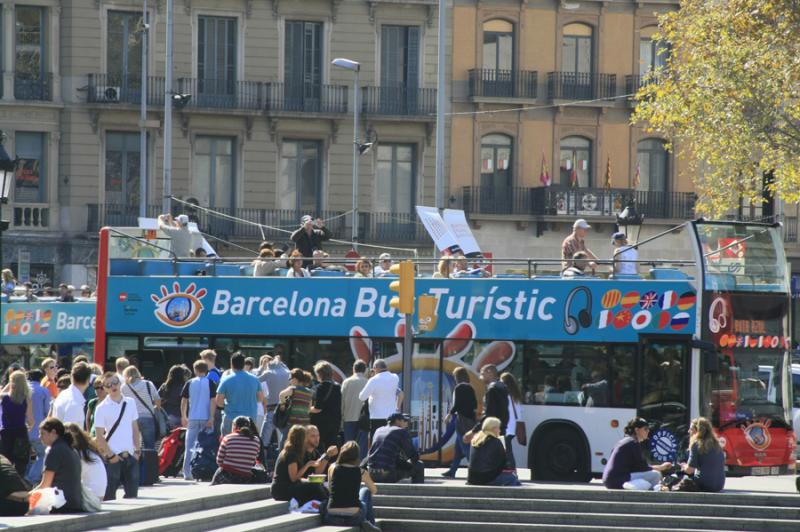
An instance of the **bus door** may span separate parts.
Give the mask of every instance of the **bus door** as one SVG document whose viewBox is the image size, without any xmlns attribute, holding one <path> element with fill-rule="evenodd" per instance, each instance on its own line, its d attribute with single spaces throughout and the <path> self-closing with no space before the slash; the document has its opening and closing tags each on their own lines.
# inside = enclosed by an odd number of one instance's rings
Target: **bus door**
<svg viewBox="0 0 800 532">
<path fill-rule="evenodd" d="M 655 339 L 644 339 L 640 344 L 640 368 L 638 414 L 650 423 L 650 435 L 647 445 L 650 459 L 654 462 L 676 461 L 685 458 L 685 451 L 688 445 L 689 405 L 690 348 L 687 340 L 666 341 Z"/>
</svg>

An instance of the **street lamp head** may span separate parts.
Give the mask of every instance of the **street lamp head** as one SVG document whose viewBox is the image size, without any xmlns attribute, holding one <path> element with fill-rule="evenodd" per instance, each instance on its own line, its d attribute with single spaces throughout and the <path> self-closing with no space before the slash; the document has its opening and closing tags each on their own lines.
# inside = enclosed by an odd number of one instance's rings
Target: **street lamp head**
<svg viewBox="0 0 800 532">
<path fill-rule="evenodd" d="M 643 222 L 644 216 L 637 211 L 634 199 L 630 199 L 624 208 L 616 217 L 618 226 L 625 227 L 625 232 L 627 235 L 627 226 L 641 226 Z"/>
<path fill-rule="evenodd" d="M 343 58 L 336 58 L 330 63 L 337 67 L 356 72 L 360 72 L 360 63 L 349 59 Z"/>
<path fill-rule="evenodd" d="M 363 144 L 357 143 L 357 145 L 358 151 L 360 155 L 364 155 L 368 153 L 372 148 L 375 144 L 371 142 L 368 142 Z"/>
<path fill-rule="evenodd" d="M 191 98 L 191 94 L 172 93 L 173 106 L 178 110 L 184 109 L 189 102 Z"/>
</svg>

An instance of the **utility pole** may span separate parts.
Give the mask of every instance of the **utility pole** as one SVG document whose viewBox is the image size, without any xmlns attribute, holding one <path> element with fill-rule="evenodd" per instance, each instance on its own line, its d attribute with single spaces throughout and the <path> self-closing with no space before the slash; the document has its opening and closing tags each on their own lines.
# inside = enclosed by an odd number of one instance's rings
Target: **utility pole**
<svg viewBox="0 0 800 532">
<path fill-rule="evenodd" d="M 163 133 L 164 141 L 163 168 L 163 213 L 171 213 L 171 185 L 172 163 L 172 103 L 174 91 L 173 90 L 173 0 L 167 0 L 166 6 L 167 14 L 165 66 L 165 88 L 164 111 L 164 129 Z"/>
<path fill-rule="evenodd" d="M 446 93 L 445 89 L 446 77 L 445 35 L 446 31 L 446 0 L 439 0 L 438 15 L 438 29 L 437 94 L 436 131 L 435 166 L 435 207 L 440 210 L 445 209 L 444 194 L 444 167 L 445 145 L 445 121 Z"/>
<path fill-rule="evenodd" d="M 144 0 L 143 6 L 142 31 L 142 50 L 140 118 L 140 171 L 139 182 L 140 194 L 139 217 L 143 218 L 147 217 L 147 186 L 148 182 L 147 161 L 147 129 L 146 125 L 147 119 L 148 75 L 148 45 L 149 33 L 147 0 Z"/>
</svg>

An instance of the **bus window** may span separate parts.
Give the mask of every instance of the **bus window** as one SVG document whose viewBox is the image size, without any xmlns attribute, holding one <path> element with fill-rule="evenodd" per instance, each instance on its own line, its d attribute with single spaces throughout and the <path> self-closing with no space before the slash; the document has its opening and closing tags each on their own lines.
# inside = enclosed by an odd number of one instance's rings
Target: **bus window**
<svg viewBox="0 0 800 532">
<path fill-rule="evenodd" d="M 688 367 L 688 349 L 685 344 L 652 342 L 645 345 L 642 363 L 641 396 L 639 415 L 657 426 L 664 426 L 676 434 L 686 434 L 688 421 L 687 392 L 686 380 Z"/>
<path fill-rule="evenodd" d="M 351 375 L 354 359 L 351 352 L 348 338 L 321 339 L 317 338 L 298 338 L 294 340 L 294 351 L 291 358 L 292 367 L 298 367 L 311 372 L 313 367 L 319 360 L 324 360 L 330 363 L 334 368 L 334 380 L 340 382 Z"/>
</svg>

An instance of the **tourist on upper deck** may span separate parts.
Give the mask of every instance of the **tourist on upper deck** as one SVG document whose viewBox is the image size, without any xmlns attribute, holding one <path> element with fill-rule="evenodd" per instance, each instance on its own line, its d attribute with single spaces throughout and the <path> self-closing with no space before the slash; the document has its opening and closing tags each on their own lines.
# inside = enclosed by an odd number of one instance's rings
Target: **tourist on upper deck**
<svg viewBox="0 0 800 532">
<path fill-rule="evenodd" d="M 310 277 L 309 271 L 302 266 L 306 263 L 302 258 L 303 254 L 297 250 L 293 250 L 286 264 L 289 269 L 286 275 L 287 278 L 299 278 Z"/>
<path fill-rule="evenodd" d="M 24 296 L 26 302 L 36 302 L 40 299 L 34 294 L 33 287 L 32 283 L 27 282 L 23 284 L 25 289 Z"/>
<path fill-rule="evenodd" d="M 320 249 L 318 249 L 313 251 L 313 261 L 312 265 L 308 270 L 318 270 L 339 271 L 344 272 L 346 269 L 339 265 L 328 264 L 326 259 L 330 256 L 328 253 Z"/>
<path fill-rule="evenodd" d="M 208 254 L 204 247 L 199 247 L 194 250 L 193 254 L 195 258 L 203 258 L 208 257 Z"/>
<path fill-rule="evenodd" d="M 638 251 L 635 247 L 628 244 L 627 237 L 624 232 L 616 232 L 612 237 L 612 244 L 614 247 L 614 252 L 612 256 L 614 263 L 614 274 L 638 275 Z"/>
<path fill-rule="evenodd" d="M 579 251 L 574 254 L 570 266 L 561 273 L 562 277 L 578 277 L 586 275 L 587 262 L 590 265 L 595 263 L 589 262 L 587 252 Z M 592 274 L 594 274 L 594 270 L 592 270 Z"/>
<path fill-rule="evenodd" d="M 170 237 L 170 247 L 172 252 L 178 257 L 190 257 L 192 248 L 192 236 L 188 229 L 189 220 L 188 216 L 184 214 L 180 215 L 173 219 L 171 214 L 163 214 L 158 217 L 159 229 L 165 233 Z"/>
<path fill-rule="evenodd" d="M 563 271 L 571 266 L 571 260 L 577 252 L 581 251 L 587 253 L 588 257 L 593 260 L 597 260 L 596 255 L 587 248 L 585 243 L 585 239 L 588 231 L 591 227 L 584 219 L 577 219 L 573 225 L 573 231 L 570 235 L 566 237 L 562 243 L 562 257 L 561 270 Z M 594 262 L 590 262 L 589 267 L 594 272 L 596 265 Z"/>
<path fill-rule="evenodd" d="M 606 465 L 602 477 L 603 483 L 608 489 L 650 490 L 660 485 L 661 474 L 672 467 L 671 462 L 665 462 L 659 465 L 649 465 L 645 459 L 641 444 L 648 438 L 649 428 L 647 421 L 642 418 L 632 418 L 624 429 L 625 437 L 616 444 Z"/>
<path fill-rule="evenodd" d="M 442 257 L 439 262 L 437 266 L 437 271 L 433 274 L 432 278 L 448 278 L 452 277 L 455 266 L 455 260 L 450 257 Z"/>
<path fill-rule="evenodd" d="M 62 282 L 59 286 L 59 293 L 57 301 L 62 302 L 75 302 L 75 298 L 74 298 L 68 285 Z"/>
<path fill-rule="evenodd" d="M 3 293 L 10 297 L 14 295 L 14 291 L 17 283 L 12 270 L 8 269 L 3 269 L 1 275 L 2 279 L 2 283 L 0 287 Z"/>
<path fill-rule="evenodd" d="M 382 277 L 386 275 L 391 273 L 390 269 L 392 265 L 392 256 L 388 253 L 382 253 L 379 257 L 379 263 L 374 267 L 373 274 L 374 277 Z"/>
<path fill-rule="evenodd" d="M 92 296 L 92 291 L 90 286 L 85 284 L 80 286 L 80 297 L 85 298 L 91 298 Z"/>
<path fill-rule="evenodd" d="M 478 266 L 470 267 L 470 266 L 466 257 L 462 255 L 455 256 L 455 263 L 454 268 L 450 276 L 454 278 L 465 277 L 491 277 L 491 273 L 482 267 Z"/>
<path fill-rule="evenodd" d="M 333 234 L 324 225 L 324 223 L 319 217 L 313 225 L 311 215 L 304 215 L 301 220 L 301 227 L 296 230 L 292 233 L 290 238 L 295 244 L 296 250 L 300 252 L 300 256 L 306 258 L 303 263 L 303 267 L 308 268 L 312 263 L 311 258 L 315 249 L 322 249 L 322 242 L 331 238 Z"/>
<path fill-rule="evenodd" d="M 372 276 L 372 268 L 369 260 L 365 258 L 361 258 L 357 263 L 355 269 L 355 273 L 354 277 L 364 278 Z"/>
<path fill-rule="evenodd" d="M 274 251 L 270 248 L 262 248 L 259 253 L 259 258 L 254 260 L 252 263 L 253 267 L 253 276 L 255 277 L 268 276 L 273 275 L 278 268 L 282 266 L 282 261 L 275 259 Z"/>
</svg>

